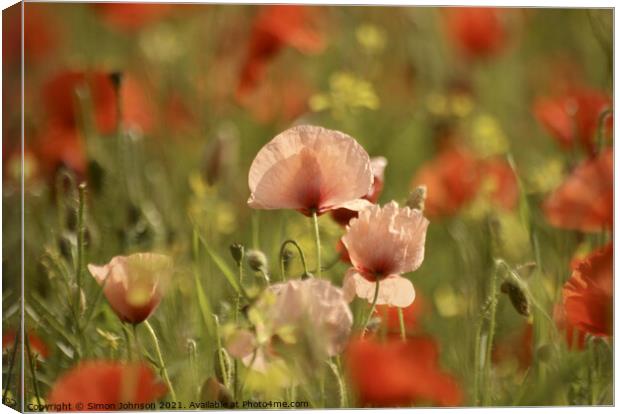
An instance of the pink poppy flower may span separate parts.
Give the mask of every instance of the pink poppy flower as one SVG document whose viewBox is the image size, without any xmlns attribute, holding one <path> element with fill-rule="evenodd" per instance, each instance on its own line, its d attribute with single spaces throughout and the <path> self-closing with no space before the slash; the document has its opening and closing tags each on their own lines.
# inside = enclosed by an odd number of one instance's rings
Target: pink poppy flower
<svg viewBox="0 0 620 414">
<path fill-rule="evenodd" d="M 373 180 L 373 185 L 369 193 L 364 196 L 365 199 L 372 203 L 376 203 L 383 189 L 384 181 L 384 172 L 387 165 L 387 161 L 385 157 L 373 157 L 371 160 L 371 167 L 373 174 L 374 182 Z M 352 218 L 357 217 L 358 212 L 343 208 L 331 211 L 331 217 L 338 223 L 344 226 L 346 226 Z"/>
<path fill-rule="evenodd" d="M 304 125 L 291 128 L 278 135 L 258 152 L 250 168 L 249 175 L 249 186 L 251 193 L 248 203 L 250 207 L 260 209 L 295 209 L 308 216 L 314 213 L 320 214 L 339 208 L 359 210 L 371 204 L 362 198 L 371 190 L 373 179 L 369 156 L 363 148 L 352 138 L 344 133 L 315 126 Z"/>
<path fill-rule="evenodd" d="M 172 265 L 171 259 L 165 255 L 150 253 L 138 253 L 128 256 L 116 256 L 106 265 L 100 266 L 89 264 L 87 268 L 102 288 L 110 305 L 119 318 L 123 321 L 135 324 L 142 322 L 152 314 L 159 304 L 162 296 L 163 286 L 170 276 Z"/>
<path fill-rule="evenodd" d="M 408 279 L 401 277 L 402 273 L 415 271 L 423 261 L 426 232 L 429 222 L 420 211 L 406 207 L 401 208 L 393 201 L 383 207 L 372 206 L 360 212 L 359 217 L 352 220 L 347 227 L 347 232 L 341 239 L 348 252 L 353 267 L 346 272 L 344 283 L 345 294 L 350 301 L 356 295 L 372 302 L 376 287 L 376 280 L 380 282 L 377 303 L 401 307 L 408 307 L 415 300 L 415 289 Z"/>
</svg>

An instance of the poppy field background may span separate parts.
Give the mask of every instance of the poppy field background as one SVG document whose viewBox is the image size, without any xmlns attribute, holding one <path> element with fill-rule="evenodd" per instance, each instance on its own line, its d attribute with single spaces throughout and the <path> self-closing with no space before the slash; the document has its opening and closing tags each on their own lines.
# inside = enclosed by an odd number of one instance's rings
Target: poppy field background
<svg viewBox="0 0 620 414">
<path fill-rule="evenodd" d="M 25 323 L 24 402 L 39 405 L 62 401 L 164 403 L 161 409 L 189 409 L 191 401 L 305 401 L 316 407 L 613 405 L 612 259 L 613 213 L 612 10 L 529 8 L 350 7 L 27 3 L 24 7 L 24 150 L 21 154 L 19 8 L 3 10 L 3 385 L 3 402 L 20 401 L 20 344 L 21 158 L 23 154 Z M 248 174 L 261 148 L 279 134 L 297 125 L 314 125 L 343 132 L 362 146 L 373 167 L 373 186 L 363 199 L 392 210 L 394 200 L 409 214 L 428 219 L 421 266 L 404 266 L 403 275 L 415 288 L 415 301 L 403 309 L 356 297 L 337 315 L 353 315 L 342 349 L 323 352 L 303 326 L 278 330 L 264 348 L 277 361 L 258 372 L 233 349 L 238 337 L 269 323 L 270 298 L 258 300 L 267 285 L 298 279 L 320 292 L 340 292 L 351 264 L 345 236 L 353 210 L 328 211 L 318 217 L 322 266 L 317 270 L 316 230 L 304 209 L 264 210 L 248 204 Z M 167 273 L 151 302 L 136 299 L 145 309 L 119 309 L 105 292 L 105 277 L 117 255 L 131 257 L 113 263 L 125 272 L 136 269 Z M 114 385 L 105 394 L 89 377 Z M 339 176 L 332 183 L 354 183 L 359 177 Z M 315 306 L 314 299 L 299 294 L 299 303 Z M 290 184 L 304 192 L 306 178 Z"/>
</svg>

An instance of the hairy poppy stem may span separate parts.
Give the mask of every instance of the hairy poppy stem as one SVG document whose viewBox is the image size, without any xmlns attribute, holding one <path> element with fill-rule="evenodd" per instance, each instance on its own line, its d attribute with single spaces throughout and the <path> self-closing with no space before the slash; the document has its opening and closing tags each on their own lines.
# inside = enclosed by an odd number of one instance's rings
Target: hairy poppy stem
<svg viewBox="0 0 620 414">
<path fill-rule="evenodd" d="M 404 342 L 406 339 L 406 331 L 404 321 L 404 317 L 402 308 L 398 307 L 397 309 L 399 321 L 400 330 L 401 338 Z"/>
<path fill-rule="evenodd" d="M 79 334 L 80 328 L 79 321 L 81 297 L 82 279 L 82 271 L 84 260 L 84 235 L 85 233 L 84 218 L 86 183 L 81 183 L 78 187 L 78 205 L 77 220 L 78 238 L 77 249 L 76 278 L 76 289 L 74 301 L 76 320 L 76 328 Z"/>
<path fill-rule="evenodd" d="M 485 377 L 486 391 L 483 400 L 484 405 L 488 405 L 491 392 L 490 388 L 491 386 L 491 372 L 492 368 L 491 363 L 491 356 L 492 352 L 496 321 L 497 297 L 498 293 L 497 286 L 499 268 L 502 261 L 496 260 L 494 266 L 490 287 L 490 292 L 489 296 L 490 300 L 490 304 L 489 325 L 487 337 L 485 357 Z"/>
<path fill-rule="evenodd" d="M 307 263 L 303 251 L 299 245 L 295 240 L 289 239 L 282 243 L 279 256 L 280 260 L 281 276 L 282 281 L 286 280 L 286 277 L 284 263 L 284 254 L 287 244 L 293 244 L 298 250 L 304 271 L 304 274 L 308 274 Z"/>
<path fill-rule="evenodd" d="M 362 334 L 362 338 L 364 336 L 375 309 L 377 300 L 378 298 L 380 283 L 378 279 L 377 278 L 376 282 L 374 295 L 370 310 L 366 318 L 365 322 L 363 326 Z"/>
<path fill-rule="evenodd" d="M 154 330 L 148 321 L 149 320 L 145 320 L 144 324 L 151 336 L 153 343 L 158 359 L 161 371 L 162 376 L 165 382 L 168 387 L 173 401 L 178 401 L 177 397 L 169 377 L 163 358 L 159 344 L 159 341 Z"/>
<path fill-rule="evenodd" d="M 318 220 L 318 216 L 315 210 L 312 214 L 312 218 L 314 227 L 315 238 L 316 244 L 317 266 L 317 277 L 320 278 L 322 277 L 321 252 L 321 246 L 319 229 Z"/>
</svg>

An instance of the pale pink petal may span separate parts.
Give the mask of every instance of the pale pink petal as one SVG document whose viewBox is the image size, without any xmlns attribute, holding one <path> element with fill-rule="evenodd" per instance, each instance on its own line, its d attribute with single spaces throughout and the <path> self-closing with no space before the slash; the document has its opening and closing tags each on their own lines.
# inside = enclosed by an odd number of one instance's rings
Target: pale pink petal
<svg viewBox="0 0 620 414">
<path fill-rule="evenodd" d="M 415 291 L 413 285 L 409 280 L 398 275 L 390 275 L 379 282 L 379 290 L 376 304 L 381 305 L 387 305 L 404 308 L 412 304 L 415 299 Z M 374 298 L 376 287 L 376 282 L 368 281 L 354 269 L 350 268 L 345 275 L 344 285 L 345 295 L 349 298 L 352 294 L 366 300 L 371 304 Z"/>
<path fill-rule="evenodd" d="M 342 241 L 346 247 L 352 263 L 357 270 L 364 273 L 381 277 L 391 274 L 400 274 L 416 270 L 423 262 L 426 231 L 429 223 L 420 211 L 406 207 L 401 208 L 393 201 L 382 207 L 375 205 L 361 211 L 358 217 L 351 220 L 347 228 L 347 233 L 342 237 Z"/>
<path fill-rule="evenodd" d="M 109 269 L 109 265 L 98 266 L 93 264 L 88 264 L 87 267 L 92 276 L 93 276 L 99 285 L 102 285 L 108 276 L 110 270 Z"/>
<path fill-rule="evenodd" d="M 388 162 L 386 158 L 382 156 L 377 156 L 379 157 L 374 157 L 370 159 L 371 165 L 371 169 L 374 177 L 378 178 L 382 180 L 384 179 L 384 172 Z"/>
<path fill-rule="evenodd" d="M 231 356 L 235 358 L 243 358 L 249 355 L 252 355 L 256 348 L 256 343 L 255 336 L 249 330 L 243 329 L 234 332 L 228 340 L 226 345 L 226 349 Z"/>
<path fill-rule="evenodd" d="M 344 208 L 348 210 L 356 211 L 360 211 L 365 209 L 373 205 L 374 204 L 365 199 L 355 199 L 357 200 L 352 200 L 333 207 L 338 208 Z"/>
<path fill-rule="evenodd" d="M 372 173 L 368 154 L 354 139 L 343 133 L 314 126 L 297 126 L 282 132 L 259 151 L 250 168 L 248 184 L 251 192 L 248 202 L 253 208 L 272 209 L 290 208 L 304 210 L 316 209 L 322 212 L 332 209 L 336 206 L 366 196 L 372 185 Z"/>
</svg>

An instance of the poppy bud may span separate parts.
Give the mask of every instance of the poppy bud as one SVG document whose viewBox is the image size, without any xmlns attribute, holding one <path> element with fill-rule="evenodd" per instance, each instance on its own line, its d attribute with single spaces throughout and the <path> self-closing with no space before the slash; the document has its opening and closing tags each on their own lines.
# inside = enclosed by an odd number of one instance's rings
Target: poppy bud
<svg viewBox="0 0 620 414">
<path fill-rule="evenodd" d="M 282 260 L 284 267 L 285 271 L 288 271 L 291 262 L 294 256 L 294 253 L 287 249 L 285 249 L 282 253 Z"/>
<path fill-rule="evenodd" d="M 265 254 L 261 251 L 252 249 L 248 251 L 246 261 L 247 259 L 247 263 L 251 269 L 258 272 L 267 270 L 267 258 Z"/>
<path fill-rule="evenodd" d="M 87 303 L 86 302 L 86 297 L 84 292 L 81 288 L 79 296 L 80 300 L 79 307 L 79 312 L 80 316 L 83 316 L 85 312 Z M 77 286 L 73 286 L 72 289 L 72 297 L 75 297 Z"/>
<path fill-rule="evenodd" d="M 501 292 L 507 294 L 510 299 L 513 306 L 518 313 L 524 316 L 530 316 L 529 302 L 526 294 L 522 288 L 516 283 L 509 281 L 504 281 L 501 286 Z"/>
<path fill-rule="evenodd" d="M 232 395 L 226 387 L 220 383 L 216 378 L 210 377 L 202 385 L 200 394 L 202 401 L 217 401 L 227 406 L 233 403 Z"/>
<path fill-rule="evenodd" d="M 422 212 L 424 211 L 426 197 L 427 195 L 427 186 L 423 185 L 418 186 L 410 193 L 406 203 L 407 206 L 413 209 L 416 209 Z"/>
<path fill-rule="evenodd" d="M 233 258 L 238 266 L 241 264 L 244 256 L 244 246 L 238 243 L 234 243 L 230 245 L 230 251 Z"/>
</svg>

